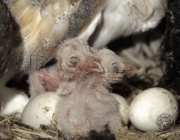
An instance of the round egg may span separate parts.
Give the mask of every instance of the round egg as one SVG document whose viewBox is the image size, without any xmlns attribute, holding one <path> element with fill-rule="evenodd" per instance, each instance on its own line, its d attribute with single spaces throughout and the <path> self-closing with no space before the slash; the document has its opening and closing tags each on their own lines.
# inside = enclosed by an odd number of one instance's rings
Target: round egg
<svg viewBox="0 0 180 140">
<path fill-rule="evenodd" d="M 29 99 L 24 93 L 16 90 L 17 89 L 9 88 L 5 88 L 4 91 L 7 91 L 3 93 L 5 94 L 0 95 L 0 108 L 1 108 L 0 112 L 0 116 L 11 115 L 12 115 L 18 118 L 21 118 L 21 114 L 23 110 L 27 103 L 28 103 Z"/>
<path fill-rule="evenodd" d="M 50 125 L 51 121 L 54 120 L 53 117 L 54 111 L 55 113 L 55 107 L 57 102 L 59 98 L 58 95 L 53 92 L 48 92 L 41 94 L 37 95 L 31 99 L 27 105 L 25 107 L 22 113 L 21 119 L 22 121 L 22 123 L 33 126 L 37 128 L 39 128 L 40 124 Z"/>
<path fill-rule="evenodd" d="M 128 117 L 129 111 L 129 105 L 125 98 L 117 94 L 112 93 L 112 94 L 116 99 L 119 103 L 119 110 L 120 116 L 124 124 L 127 125 L 129 121 L 129 115 Z"/>
<path fill-rule="evenodd" d="M 136 96 L 133 100 L 130 105 L 129 112 L 129 118 L 131 122 L 134 126 L 140 130 L 145 131 L 167 131 L 171 129 L 174 125 L 176 119 L 177 119 L 179 111 L 179 108 L 178 103 L 174 95 L 167 90 L 162 88 L 152 88 L 145 90 Z"/>
</svg>

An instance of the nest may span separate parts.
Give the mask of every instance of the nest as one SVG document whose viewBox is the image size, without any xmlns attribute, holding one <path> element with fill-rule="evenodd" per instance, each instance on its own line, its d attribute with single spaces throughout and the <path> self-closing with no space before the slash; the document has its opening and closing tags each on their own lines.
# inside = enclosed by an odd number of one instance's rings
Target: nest
<svg viewBox="0 0 180 140">
<path fill-rule="evenodd" d="M 39 129 L 35 128 L 32 127 L 21 123 L 20 120 L 10 117 L 0 117 L 0 139 L 15 140 L 65 140 L 65 139 L 61 133 L 61 132 L 51 126 L 41 125 Z M 173 140 L 178 140 L 180 136 L 180 126 L 174 126 L 174 127 L 171 131 L 167 132 L 150 132 L 150 131 L 145 133 L 137 130 L 137 129 L 132 126 L 128 127 L 123 127 L 114 135 L 107 131 L 108 132 L 97 133 L 93 131 L 90 133 L 89 137 L 84 139 L 91 140 L 97 139 L 104 140 L 115 140 L 113 139 L 120 140 Z"/>
<path fill-rule="evenodd" d="M 180 52 L 178 48 L 180 43 L 178 43 L 179 39 L 179 25 L 180 25 L 178 20 L 180 16 L 177 10 L 180 5 L 179 1 L 168 2 L 169 10 L 166 15 L 167 21 L 166 33 L 165 30 L 165 20 L 155 29 L 142 34 L 137 35 L 126 38 L 120 39 L 108 45 L 109 48 L 113 50 L 118 54 L 126 61 L 133 63 L 140 71 L 138 75 L 130 79 L 126 79 L 122 82 L 115 85 L 113 85 L 112 92 L 117 93 L 125 97 L 128 101 L 130 103 L 137 94 L 143 90 L 149 88 L 157 86 L 166 88 L 172 92 L 180 103 L 180 94 L 179 81 L 178 79 L 180 66 L 178 62 L 179 62 L 179 54 Z M 0 139 L 27 140 L 31 139 L 36 140 L 46 139 L 51 140 L 63 140 L 65 139 L 60 131 L 56 127 L 54 123 L 51 126 L 41 125 L 39 129 L 26 125 L 21 123 L 21 121 L 12 117 L 7 116 L 5 117 L 0 117 Z M 89 137 L 83 139 L 92 140 L 97 139 L 104 140 L 113 139 L 122 140 L 179 140 L 180 134 L 180 116 L 176 122 L 175 126 L 169 131 L 165 132 L 144 132 L 137 130 L 131 123 L 129 126 L 123 127 L 117 132 L 114 134 L 112 134 L 108 131 L 100 133 L 96 133 L 95 131 L 90 132 Z M 165 34 L 165 40 L 163 46 L 162 43 L 164 38 Z"/>
</svg>

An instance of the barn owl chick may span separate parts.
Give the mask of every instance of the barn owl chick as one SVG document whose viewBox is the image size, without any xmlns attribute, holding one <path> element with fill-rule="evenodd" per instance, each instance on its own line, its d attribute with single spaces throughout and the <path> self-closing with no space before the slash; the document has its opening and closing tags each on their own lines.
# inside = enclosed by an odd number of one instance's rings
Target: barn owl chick
<svg viewBox="0 0 180 140">
<path fill-rule="evenodd" d="M 111 51 L 107 49 L 103 49 L 99 50 L 93 50 L 94 54 L 98 56 L 101 64 L 104 70 L 104 73 L 98 73 L 94 72 L 84 76 L 84 78 L 80 77 L 76 81 L 70 82 L 67 81 L 60 84 L 58 89 L 56 92 L 59 96 L 59 100 L 57 104 L 55 113 L 58 125 L 60 129 L 67 138 L 68 139 L 76 139 L 79 137 L 86 137 L 91 130 L 95 130 L 95 131 L 99 132 L 103 131 L 108 128 L 112 133 L 116 132 L 118 129 L 122 127 L 122 120 L 117 109 L 120 107 L 117 104 L 117 100 L 110 93 L 109 89 L 111 84 L 117 82 L 121 80 L 123 76 L 131 76 L 137 73 L 137 69 L 134 66 L 124 62 L 116 54 Z"/>
<path fill-rule="evenodd" d="M 136 74 L 137 74 L 138 71 L 136 67 L 133 65 L 129 63 L 123 61 L 120 56 L 117 55 L 112 51 L 108 49 L 104 48 L 99 50 L 92 49 L 92 50 L 96 56 L 100 59 L 100 63 L 102 66 L 104 70 L 104 74 L 102 75 L 104 80 L 102 80 L 107 82 L 105 83 L 111 84 L 119 82 L 124 77 L 130 77 Z"/>
<path fill-rule="evenodd" d="M 59 49 L 56 56 L 57 62 L 57 64 L 50 67 L 46 69 L 42 69 L 34 72 L 29 76 L 30 90 L 30 92 L 31 96 L 42 93 L 48 91 L 56 91 L 59 86 L 59 84 L 63 83 L 65 81 L 72 81 L 76 79 L 76 77 L 83 76 L 89 73 L 95 72 L 99 73 L 103 73 L 103 69 L 101 66 L 97 57 L 93 54 L 92 53 L 89 46 L 84 42 L 78 39 L 68 39 L 70 40 L 66 40 L 63 44 L 59 46 Z"/>
</svg>

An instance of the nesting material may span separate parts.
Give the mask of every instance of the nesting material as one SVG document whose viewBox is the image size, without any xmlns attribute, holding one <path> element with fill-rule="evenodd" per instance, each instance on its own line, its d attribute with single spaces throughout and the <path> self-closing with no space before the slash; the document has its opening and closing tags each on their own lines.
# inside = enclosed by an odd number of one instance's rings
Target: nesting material
<svg viewBox="0 0 180 140">
<path fill-rule="evenodd" d="M 38 129 L 21 123 L 20 120 L 10 117 L 0 117 L 0 129 L 2 134 L 3 131 L 3 135 L 0 134 L 0 138 L 5 137 L 8 139 L 23 139 L 21 140 L 29 139 L 33 139 L 56 140 L 64 140 L 63 136 L 62 135 L 55 127 L 51 126 L 49 127 L 45 125 L 40 125 L 42 126 Z M 178 140 L 180 135 L 180 130 L 179 132 L 180 127 L 179 126 L 175 126 L 175 127 L 173 130 L 173 131 L 158 133 L 152 132 L 146 132 L 146 133 L 139 131 L 133 127 L 127 128 L 129 127 L 124 127 L 119 130 L 115 135 L 116 140 L 156 140 L 171 139 Z M 98 133 L 91 133 L 89 139 L 106 137 L 104 138 L 107 139 L 108 139 L 110 135 L 109 133 L 105 132 L 100 134 Z M 111 136 L 110 138 L 115 138 Z"/>
</svg>

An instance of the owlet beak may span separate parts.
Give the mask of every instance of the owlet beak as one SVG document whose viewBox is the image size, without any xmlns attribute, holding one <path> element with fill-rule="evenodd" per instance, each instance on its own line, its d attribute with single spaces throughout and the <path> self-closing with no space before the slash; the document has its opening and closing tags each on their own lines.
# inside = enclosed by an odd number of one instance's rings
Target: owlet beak
<svg viewBox="0 0 180 140">
<path fill-rule="evenodd" d="M 91 57 L 87 58 L 88 59 L 87 63 L 84 68 L 85 69 L 91 71 L 89 72 L 103 73 L 104 73 L 104 70 L 99 61 L 97 58 L 91 58 L 93 57 L 89 58 Z"/>
<path fill-rule="evenodd" d="M 137 74 L 138 74 L 138 69 L 134 66 L 131 64 L 125 63 L 126 67 L 125 72 L 125 74 L 127 77 L 131 77 Z"/>
</svg>

